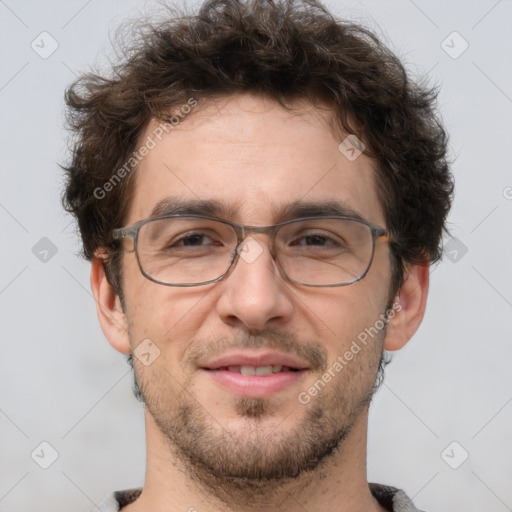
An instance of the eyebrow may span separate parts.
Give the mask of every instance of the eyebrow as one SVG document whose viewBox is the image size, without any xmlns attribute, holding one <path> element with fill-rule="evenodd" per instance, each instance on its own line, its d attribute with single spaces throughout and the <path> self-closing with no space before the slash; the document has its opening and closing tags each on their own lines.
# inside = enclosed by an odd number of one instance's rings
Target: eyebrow
<svg viewBox="0 0 512 512">
<path fill-rule="evenodd" d="M 357 211 L 342 201 L 330 200 L 324 201 L 296 201 L 287 205 L 278 212 L 278 218 L 282 221 L 294 218 L 305 217 L 338 216 L 348 217 L 360 220 L 365 220 L 363 216 Z"/>
<path fill-rule="evenodd" d="M 156 204 L 150 214 L 150 218 L 172 215 L 188 215 L 186 214 L 211 216 L 227 220 L 233 219 L 239 208 L 237 204 L 231 205 L 225 202 L 217 200 L 186 200 L 175 197 L 167 197 Z M 272 213 L 277 222 L 304 217 L 337 216 L 342 216 L 362 220 L 366 220 L 359 212 L 341 201 L 336 200 L 316 201 L 307 201 L 299 200 L 280 207 L 274 207 Z"/>
<path fill-rule="evenodd" d="M 167 197 L 158 202 L 151 211 L 150 218 L 163 216 L 167 215 L 188 214 L 229 217 L 234 215 L 236 209 L 224 202 L 216 200 L 186 200 L 175 197 Z"/>
</svg>

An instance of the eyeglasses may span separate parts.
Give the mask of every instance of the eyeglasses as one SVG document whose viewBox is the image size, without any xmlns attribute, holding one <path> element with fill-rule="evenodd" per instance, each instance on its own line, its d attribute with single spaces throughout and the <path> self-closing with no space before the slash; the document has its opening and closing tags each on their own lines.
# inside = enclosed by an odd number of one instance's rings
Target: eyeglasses
<svg viewBox="0 0 512 512">
<path fill-rule="evenodd" d="M 296 218 L 270 226 L 259 227 L 243 225 L 212 217 L 191 215 L 169 215 L 142 220 L 128 227 L 113 230 L 113 239 L 132 238 L 139 267 L 143 275 L 150 280 L 163 285 L 186 287 L 210 284 L 222 280 L 241 257 L 249 264 L 263 252 L 262 246 L 253 238 L 247 238 L 247 233 L 269 233 L 269 250 L 284 277 L 295 284 L 316 287 L 329 287 L 349 285 L 365 277 L 371 265 L 377 238 L 390 239 L 386 230 L 361 219 L 336 216 Z"/>
</svg>

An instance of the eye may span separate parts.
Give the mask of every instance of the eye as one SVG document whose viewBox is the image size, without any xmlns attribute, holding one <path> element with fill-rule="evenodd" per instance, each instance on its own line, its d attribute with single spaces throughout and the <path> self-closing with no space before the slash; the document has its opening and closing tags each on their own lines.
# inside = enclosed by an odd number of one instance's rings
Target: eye
<svg viewBox="0 0 512 512">
<path fill-rule="evenodd" d="M 330 249 L 343 247 L 346 245 L 341 238 L 333 233 L 327 233 L 324 231 L 319 231 L 309 230 L 304 232 L 295 234 L 289 244 L 291 246 L 306 248 L 326 248 Z"/>
<path fill-rule="evenodd" d="M 316 234 L 308 234 L 310 235 L 305 235 L 293 241 L 290 245 L 297 245 L 318 246 L 326 246 L 339 245 L 334 240 L 324 235 Z"/>
<path fill-rule="evenodd" d="M 221 238 L 217 236 L 215 239 L 210 235 L 203 232 L 192 232 L 190 233 L 186 233 L 182 235 L 169 241 L 166 247 L 171 248 L 179 247 L 177 248 L 190 247 L 202 247 L 210 245 L 218 246 L 223 244 L 217 239 Z"/>
</svg>

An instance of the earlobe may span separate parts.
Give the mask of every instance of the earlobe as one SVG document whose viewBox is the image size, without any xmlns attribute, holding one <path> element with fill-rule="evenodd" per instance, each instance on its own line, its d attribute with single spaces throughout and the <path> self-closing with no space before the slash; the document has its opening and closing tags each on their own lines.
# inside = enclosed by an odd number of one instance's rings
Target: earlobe
<svg viewBox="0 0 512 512">
<path fill-rule="evenodd" d="M 106 258 L 105 253 L 97 251 L 91 262 L 91 288 L 95 299 L 98 318 L 103 332 L 110 344 L 118 351 L 124 354 L 129 354 L 131 350 L 130 345 L 125 315 L 121 303 L 120 298 L 115 292 L 113 288 L 107 280 L 104 263 Z"/>
<path fill-rule="evenodd" d="M 384 350 L 389 351 L 399 350 L 408 342 L 419 327 L 423 318 L 425 311 L 428 292 L 429 280 L 429 262 L 419 265 L 413 265 L 406 267 L 404 282 L 394 301 L 393 308 L 389 317 L 384 344 Z"/>
</svg>

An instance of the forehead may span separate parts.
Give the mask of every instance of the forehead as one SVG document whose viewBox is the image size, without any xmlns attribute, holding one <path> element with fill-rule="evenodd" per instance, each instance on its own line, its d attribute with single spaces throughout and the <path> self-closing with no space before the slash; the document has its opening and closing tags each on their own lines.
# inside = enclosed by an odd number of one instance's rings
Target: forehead
<svg viewBox="0 0 512 512">
<path fill-rule="evenodd" d="M 155 214 L 161 204 L 172 203 L 172 198 L 188 204 L 211 202 L 222 206 L 218 216 L 247 224 L 261 225 L 279 222 L 287 214 L 301 211 L 300 205 L 329 203 L 338 205 L 372 222 L 383 225 L 384 220 L 374 183 L 374 162 L 363 153 L 353 161 L 338 147 L 347 135 L 336 136 L 330 126 L 330 113 L 306 103 L 294 103 L 294 111 L 289 111 L 273 101 L 249 95 L 237 95 L 215 100 L 198 100 L 198 105 L 175 125 L 166 125 L 166 131 L 158 130 L 159 121 L 153 119 L 139 139 L 139 147 L 145 144 L 152 147 L 140 162 L 135 174 L 134 190 L 128 213 L 127 223 L 132 223 Z"/>
</svg>

